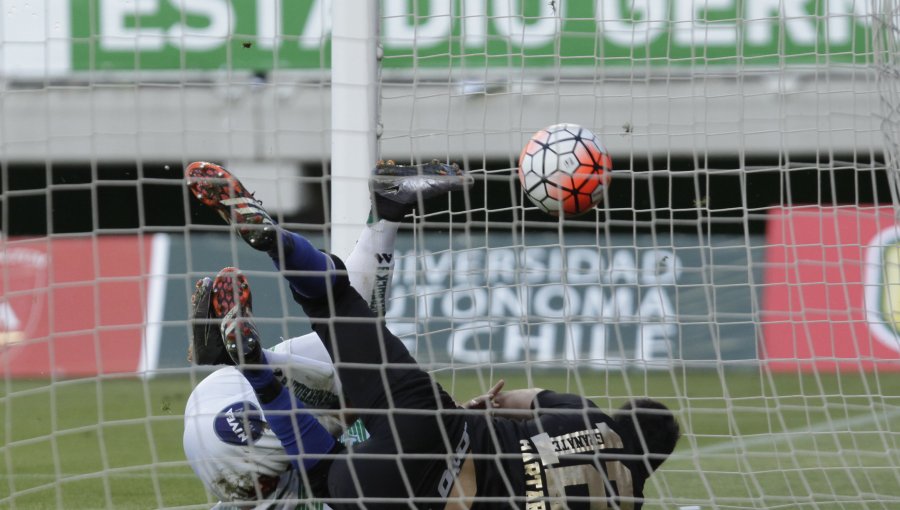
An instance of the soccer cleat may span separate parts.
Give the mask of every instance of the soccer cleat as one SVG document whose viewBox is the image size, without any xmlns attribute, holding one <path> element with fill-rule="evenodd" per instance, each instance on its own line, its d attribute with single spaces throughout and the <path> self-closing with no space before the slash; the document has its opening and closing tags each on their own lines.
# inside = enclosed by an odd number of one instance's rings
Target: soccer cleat
<svg viewBox="0 0 900 510">
<path fill-rule="evenodd" d="M 185 170 L 186 181 L 192 195 L 205 205 L 214 209 L 228 224 L 233 225 L 239 234 L 251 247 L 264 251 L 269 251 L 275 248 L 277 240 L 277 227 L 272 219 L 252 193 L 247 191 L 238 179 L 221 166 L 207 162 L 192 162 Z"/>
<path fill-rule="evenodd" d="M 374 196 L 374 207 L 378 216 L 391 221 L 399 221 L 414 208 L 420 199 L 425 200 L 447 193 L 471 187 L 474 179 L 455 164 L 447 164 L 434 160 L 428 163 L 416 165 L 401 165 L 389 160 L 387 161 L 378 161 L 370 179 L 370 188 Z"/>
<path fill-rule="evenodd" d="M 210 302 L 214 318 L 223 318 L 231 309 L 236 307 L 245 313 L 252 314 L 252 297 L 247 279 L 239 269 L 232 267 L 225 267 L 218 273 L 212 283 Z"/>
<path fill-rule="evenodd" d="M 262 364 L 262 348 L 258 331 L 252 319 L 252 315 L 246 312 L 241 312 L 240 308 L 236 306 L 229 311 L 222 320 L 221 327 L 221 332 L 225 349 L 235 364 L 242 365 Z"/>
<path fill-rule="evenodd" d="M 225 350 L 231 359 L 237 364 L 254 364 L 260 361 L 261 346 L 258 333 L 252 319 L 252 296 L 246 277 L 235 267 L 226 267 L 219 272 L 212 284 L 211 297 L 211 308 L 215 317 L 221 317 L 220 331 Z"/>
<path fill-rule="evenodd" d="M 221 317 L 213 317 L 211 303 L 213 279 L 206 277 L 197 281 L 191 300 L 192 336 L 188 356 L 189 361 L 202 365 L 232 364 L 231 358 L 225 352 L 220 332 Z"/>
</svg>

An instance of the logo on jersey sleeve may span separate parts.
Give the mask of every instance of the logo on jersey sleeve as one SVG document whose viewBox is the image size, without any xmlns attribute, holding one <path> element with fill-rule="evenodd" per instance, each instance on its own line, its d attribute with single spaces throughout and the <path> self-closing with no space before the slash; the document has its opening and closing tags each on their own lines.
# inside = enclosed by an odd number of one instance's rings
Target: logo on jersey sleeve
<svg viewBox="0 0 900 510">
<path fill-rule="evenodd" d="M 228 406 L 218 413 L 214 421 L 214 429 L 220 440 L 226 443 L 238 445 L 249 445 L 260 438 L 267 425 L 263 418 L 260 410 L 250 402 L 237 402 Z"/>
</svg>

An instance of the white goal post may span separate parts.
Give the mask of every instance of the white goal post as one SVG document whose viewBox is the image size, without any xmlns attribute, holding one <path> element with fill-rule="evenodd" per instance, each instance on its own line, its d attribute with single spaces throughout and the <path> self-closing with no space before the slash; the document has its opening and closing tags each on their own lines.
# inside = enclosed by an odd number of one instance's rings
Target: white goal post
<svg viewBox="0 0 900 510">
<path fill-rule="evenodd" d="M 332 62 L 331 77 L 331 141 L 331 251 L 342 257 L 349 255 L 368 214 L 368 202 L 360 198 L 368 195 L 367 180 L 377 158 L 378 98 L 378 54 L 380 50 L 378 38 L 379 2 L 361 2 L 350 0 L 333 0 L 331 47 Z"/>
</svg>

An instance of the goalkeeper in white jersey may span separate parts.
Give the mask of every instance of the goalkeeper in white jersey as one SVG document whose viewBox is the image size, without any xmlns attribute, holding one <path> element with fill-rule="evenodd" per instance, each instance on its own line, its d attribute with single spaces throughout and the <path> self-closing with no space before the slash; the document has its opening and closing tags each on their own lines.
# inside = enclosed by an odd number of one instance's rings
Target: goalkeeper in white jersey
<svg viewBox="0 0 900 510">
<path fill-rule="evenodd" d="M 208 491 L 221 501 L 215 509 L 242 508 L 277 509 L 297 508 L 299 500 L 306 500 L 302 475 L 292 465 L 279 439 L 269 427 L 256 394 L 242 373 L 231 365 L 215 371 L 198 384 L 188 399 L 185 411 L 184 450 L 189 463 Z M 445 173 L 442 166 L 426 165 L 423 176 L 420 168 L 381 164 L 374 171 L 373 179 L 378 181 L 372 220 L 364 229 L 347 262 L 352 285 L 367 299 L 374 311 L 382 314 L 394 259 L 382 254 L 393 254 L 399 222 L 417 204 L 419 197 L 428 198 L 462 188 L 471 183 L 462 172 Z M 266 352 L 267 361 L 276 368 L 280 382 L 292 390 L 293 396 L 314 412 L 317 420 L 330 434 L 344 443 L 362 441 L 367 435 L 361 421 L 356 421 L 347 428 L 337 413 L 341 388 L 329 354 L 314 332 L 282 342 Z M 198 281 L 192 300 L 194 331 L 188 354 L 190 360 L 202 365 L 235 364 L 225 351 L 219 330 L 221 318 L 230 306 L 212 299 L 214 282 L 235 273 L 234 268 L 225 268 L 215 279 L 205 278 Z M 441 169 L 441 175 L 428 176 L 428 171 Z"/>
<path fill-rule="evenodd" d="M 320 252 L 304 237 L 280 229 L 239 181 L 219 166 L 196 162 L 187 168 L 188 185 L 195 197 L 221 214 L 250 246 L 269 254 L 290 285 L 295 301 L 300 304 L 332 360 L 341 383 L 342 406 L 351 408 L 363 422 L 370 438 L 351 446 L 341 445 L 317 419 L 319 413 L 294 398 L 279 379 L 253 321 L 248 280 L 236 270 L 220 273 L 212 285 L 212 301 L 217 317 L 222 316 L 220 331 L 227 352 L 252 387 L 268 423 L 303 480 L 307 493 L 341 509 L 448 508 L 520 508 L 528 510 L 612 508 L 641 509 L 645 482 L 673 451 L 681 433 L 673 413 L 661 403 L 648 398 L 631 401 L 610 416 L 582 396 L 537 389 L 495 395 L 500 407 L 526 409 L 526 420 L 464 411 L 443 388 L 418 366 L 402 342 L 387 329 L 383 317 L 372 312 L 366 301 L 350 283 L 343 260 Z"/>
</svg>

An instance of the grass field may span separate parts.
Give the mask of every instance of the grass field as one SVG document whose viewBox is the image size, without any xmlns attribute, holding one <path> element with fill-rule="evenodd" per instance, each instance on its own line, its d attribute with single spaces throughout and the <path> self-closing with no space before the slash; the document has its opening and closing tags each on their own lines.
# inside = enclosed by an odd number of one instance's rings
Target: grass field
<svg viewBox="0 0 900 510">
<path fill-rule="evenodd" d="M 495 373 L 491 378 L 504 377 L 510 389 L 528 384 L 591 395 L 602 408 L 620 405 L 626 395 L 650 395 L 661 399 L 678 411 L 685 435 L 676 453 L 647 486 L 648 508 L 794 508 L 827 509 L 900 508 L 900 375 L 767 375 L 751 369 L 720 372 L 679 369 L 674 372 L 595 372 L 533 371 L 528 379 L 520 372 Z M 4 430 L 0 458 L 0 508 L 45 509 L 207 507 L 212 504 L 184 460 L 181 443 L 182 411 L 193 384 L 188 376 L 165 376 L 147 381 L 121 378 L 62 381 L 6 381 L 0 396 L 0 417 Z M 457 397 L 466 398 L 480 394 L 490 383 L 487 376 L 459 371 L 442 371 L 435 374 Z"/>
</svg>

